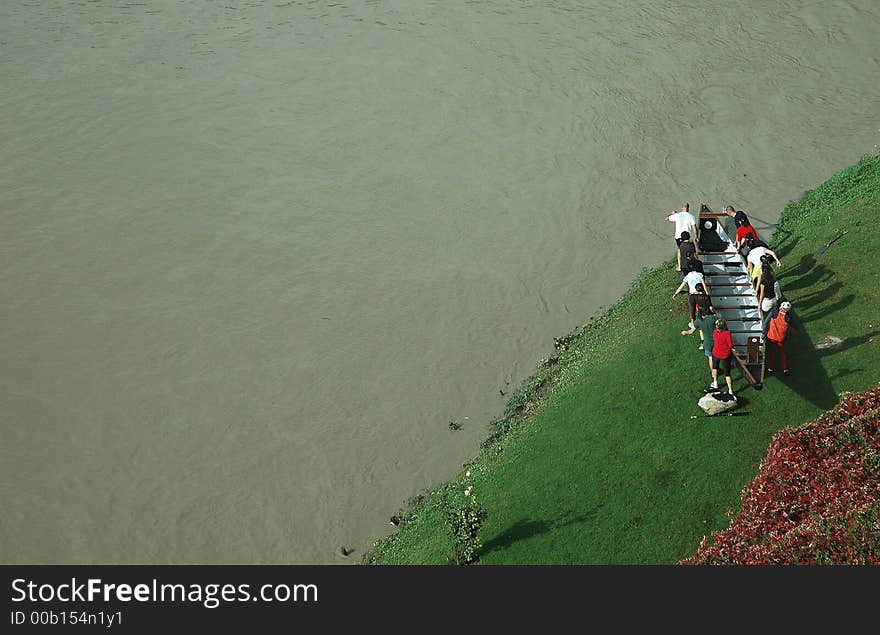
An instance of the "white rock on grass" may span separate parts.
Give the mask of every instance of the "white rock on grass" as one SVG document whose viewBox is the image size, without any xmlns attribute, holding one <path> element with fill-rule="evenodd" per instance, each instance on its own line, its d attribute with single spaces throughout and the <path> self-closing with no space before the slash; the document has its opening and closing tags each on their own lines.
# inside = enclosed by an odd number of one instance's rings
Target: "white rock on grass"
<svg viewBox="0 0 880 635">
<path fill-rule="evenodd" d="M 817 340 L 816 345 L 816 349 L 831 349 L 836 348 L 842 344 L 844 340 L 842 338 L 832 335 L 823 335 Z"/>
<path fill-rule="evenodd" d="M 737 407 L 737 402 L 734 398 L 727 401 L 718 400 L 712 393 L 704 395 L 699 401 L 698 404 L 708 415 L 714 415 L 731 410 Z"/>
</svg>

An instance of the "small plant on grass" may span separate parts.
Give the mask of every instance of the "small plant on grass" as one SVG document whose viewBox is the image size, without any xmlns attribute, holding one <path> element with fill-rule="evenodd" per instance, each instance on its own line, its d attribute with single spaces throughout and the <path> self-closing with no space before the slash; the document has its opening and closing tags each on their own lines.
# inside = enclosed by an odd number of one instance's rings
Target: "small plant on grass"
<svg viewBox="0 0 880 635">
<path fill-rule="evenodd" d="M 487 511 L 477 503 L 473 485 L 469 484 L 465 488 L 462 496 L 447 490 L 444 494 L 442 504 L 442 512 L 445 523 L 452 537 L 454 549 L 454 557 L 451 561 L 458 565 L 465 565 L 475 563 L 479 558 L 479 552 L 482 546 L 479 536 L 479 532 L 487 516 Z M 465 477 L 470 477 L 470 470 Z"/>
</svg>

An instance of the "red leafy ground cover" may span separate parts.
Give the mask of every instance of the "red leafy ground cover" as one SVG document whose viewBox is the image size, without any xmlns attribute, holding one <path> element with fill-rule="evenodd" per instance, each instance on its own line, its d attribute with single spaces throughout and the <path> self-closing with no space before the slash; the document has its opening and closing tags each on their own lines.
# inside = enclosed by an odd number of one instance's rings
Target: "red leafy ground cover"
<svg viewBox="0 0 880 635">
<path fill-rule="evenodd" d="M 732 520 L 729 528 L 704 537 L 698 551 L 680 564 L 880 564 L 880 385 L 866 392 L 846 395 L 835 409 L 796 429 L 786 428 L 776 434 L 754 480 L 741 491 L 742 509 Z"/>
</svg>

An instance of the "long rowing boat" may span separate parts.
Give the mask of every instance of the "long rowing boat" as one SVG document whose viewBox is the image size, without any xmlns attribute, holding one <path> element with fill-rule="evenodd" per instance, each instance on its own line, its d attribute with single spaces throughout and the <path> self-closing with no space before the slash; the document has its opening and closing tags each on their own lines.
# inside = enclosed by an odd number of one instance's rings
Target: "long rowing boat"
<svg viewBox="0 0 880 635">
<path fill-rule="evenodd" d="M 704 283 L 717 314 L 728 322 L 734 345 L 746 367 L 759 386 L 764 381 L 765 351 L 761 317 L 759 311 L 757 294 L 748 277 L 746 262 L 725 230 L 724 225 L 729 218 L 726 214 L 700 211 L 698 223 L 698 236 L 699 256 L 704 268 Z"/>
</svg>

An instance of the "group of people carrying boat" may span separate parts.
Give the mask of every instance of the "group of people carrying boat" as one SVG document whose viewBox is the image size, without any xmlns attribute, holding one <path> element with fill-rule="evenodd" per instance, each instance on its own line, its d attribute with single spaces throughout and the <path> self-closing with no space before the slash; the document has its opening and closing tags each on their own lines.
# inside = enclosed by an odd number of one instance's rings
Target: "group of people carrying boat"
<svg viewBox="0 0 880 635">
<path fill-rule="evenodd" d="M 685 203 L 680 210 L 667 216 L 667 220 L 675 224 L 676 260 L 683 278 L 673 297 L 688 289 L 689 329 L 681 331 L 681 335 L 690 335 L 698 331 L 701 342 L 699 347 L 707 358 L 712 381 L 706 391 L 717 392 L 719 375 L 724 377 L 729 395 L 734 395 L 731 372 L 734 361 L 740 362 L 728 322 L 716 311 L 707 288 L 706 273 L 699 253 L 713 247 L 701 241 L 697 221 L 691 213 L 689 203 Z M 790 372 L 784 344 L 792 320 L 791 303 L 781 300 L 782 293 L 772 265 L 781 266 L 781 260 L 760 237 L 744 211 L 728 206 L 721 212 L 716 212 L 703 202 L 700 212 L 700 218 L 732 217 L 736 228 L 735 253 L 741 255 L 745 263 L 749 283 L 742 286 L 750 287 L 756 299 L 765 353 L 765 372 L 772 375 L 775 371 L 770 359 L 778 356 L 782 371 L 786 376 Z M 720 251 L 731 251 L 725 242 Z"/>
</svg>

